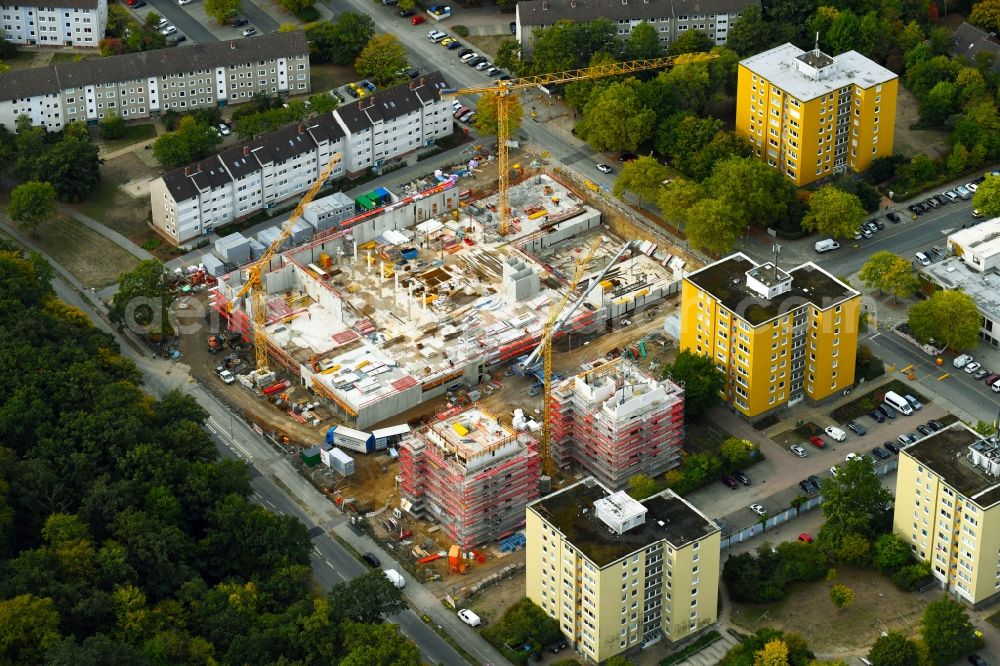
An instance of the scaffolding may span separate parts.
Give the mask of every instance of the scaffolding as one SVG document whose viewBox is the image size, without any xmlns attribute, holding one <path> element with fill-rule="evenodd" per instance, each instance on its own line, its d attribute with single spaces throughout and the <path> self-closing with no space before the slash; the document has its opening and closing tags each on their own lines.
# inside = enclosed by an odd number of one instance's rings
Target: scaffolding
<svg viewBox="0 0 1000 666">
<path fill-rule="evenodd" d="M 624 488 L 629 478 L 640 473 L 655 476 L 679 465 L 683 435 L 683 390 L 668 380 L 656 380 L 625 359 L 620 358 L 602 364 L 565 380 L 554 387 L 552 395 L 552 454 L 555 464 L 560 467 L 578 464 L 606 485 L 615 489 Z"/>
<path fill-rule="evenodd" d="M 436 519 L 453 541 L 464 549 L 505 538 L 525 526 L 525 505 L 539 497 L 540 459 L 537 441 L 526 435 L 513 432 L 482 407 L 476 405 L 421 429 L 400 445 L 400 486 L 402 494 L 409 504 L 409 511 L 417 516 Z"/>
</svg>

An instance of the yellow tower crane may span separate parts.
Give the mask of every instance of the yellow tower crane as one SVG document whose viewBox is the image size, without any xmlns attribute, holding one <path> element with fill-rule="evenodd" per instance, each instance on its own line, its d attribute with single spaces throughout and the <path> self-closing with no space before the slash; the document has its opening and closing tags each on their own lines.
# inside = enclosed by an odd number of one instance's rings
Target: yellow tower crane
<svg viewBox="0 0 1000 666">
<path fill-rule="evenodd" d="M 256 380 L 259 386 L 268 383 L 271 375 L 268 363 L 266 324 L 266 293 L 263 283 L 263 275 L 268 268 L 271 260 L 281 247 L 291 236 L 295 223 L 300 219 L 307 204 L 313 200 L 334 169 L 341 161 L 341 153 L 334 153 L 318 178 L 302 198 L 289 218 L 282 227 L 279 235 L 270 245 L 261 257 L 247 268 L 247 279 L 239 291 L 227 306 L 231 310 L 236 300 L 244 298 L 250 291 L 252 299 L 252 318 L 253 340 L 256 357 Z"/>
<path fill-rule="evenodd" d="M 512 93 L 539 86 L 554 85 L 664 68 L 682 64 L 707 61 L 718 57 L 717 53 L 691 53 L 675 56 L 604 64 L 580 69 L 500 81 L 486 85 L 459 89 L 442 93 L 443 97 L 466 95 L 491 94 L 496 95 L 498 186 L 498 200 L 499 232 L 502 237 L 508 233 L 510 216 L 509 197 L 509 117 Z"/>
</svg>

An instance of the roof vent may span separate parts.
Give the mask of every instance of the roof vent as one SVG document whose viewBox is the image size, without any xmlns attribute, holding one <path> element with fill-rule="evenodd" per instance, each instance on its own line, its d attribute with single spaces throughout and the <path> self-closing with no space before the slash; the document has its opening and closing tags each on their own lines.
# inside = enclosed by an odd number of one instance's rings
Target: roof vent
<svg viewBox="0 0 1000 666">
<path fill-rule="evenodd" d="M 190 166 L 186 166 L 184 169 L 184 175 L 189 177 L 190 175 L 191 177 L 191 170 Z"/>
<path fill-rule="evenodd" d="M 250 147 L 246 144 L 243 148 L 243 155 L 245 156 L 249 156 L 250 154 Z"/>
</svg>

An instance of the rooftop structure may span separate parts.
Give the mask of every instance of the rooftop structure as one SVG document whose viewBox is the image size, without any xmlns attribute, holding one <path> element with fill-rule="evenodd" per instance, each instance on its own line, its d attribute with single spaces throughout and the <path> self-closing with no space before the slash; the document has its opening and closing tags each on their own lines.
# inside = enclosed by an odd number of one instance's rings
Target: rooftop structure
<svg viewBox="0 0 1000 666">
<path fill-rule="evenodd" d="M 982 508 L 988 508 L 1000 502 L 1000 450 L 995 441 L 990 441 L 961 423 L 956 424 L 923 438 L 905 449 L 906 454 L 931 470 L 947 485 Z"/>
<path fill-rule="evenodd" d="M 995 347 L 1000 346 L 1000 272 L 995 268 L 983 272 L 973 269 L 972 265 L 967 261 L 967 257 L 949 256 L 942 260 L 919 268 L 923 275 L 940 287 L 946 289 L 960 289 L 974 300 L 983 318 L 979 334 L 983 340 Z"/>
<path fill-rule="evenodd" d="M 415 431 L 412 436 L 400 442 L 400 486 L 403 496 L 402 509 L 418 516 L 436 519 L 455 542 L 465 549 L 508 536 L 523 526 L 525 505 L 538 497 L 541 465 L 536 441 L 526 434 L 519 434 L 502 424 L 497 417 L 477 405 Z"/>
<path fill-rule="evenodd" d="M 620 358 L 612 361 L 600 362 L 554 386 L 552 393 L 552 455 L 557 465 L 577 464 L 606 485 L 616 489 L 623 488 L 631 477 L 639 473 L 656 476 L 679 464 L 683 432 L 684 390 L 669 380 L 657 380 L 630 361 Z"/>
<path fill-rule="evenodd" d="M 981 272 L 1000 270 L 1000 218 L 994 218 L 974 226 L 956 231 L 948 236 L 947 242 L 950 253 L 959 256 L 971 270 Z"/>
</svg>

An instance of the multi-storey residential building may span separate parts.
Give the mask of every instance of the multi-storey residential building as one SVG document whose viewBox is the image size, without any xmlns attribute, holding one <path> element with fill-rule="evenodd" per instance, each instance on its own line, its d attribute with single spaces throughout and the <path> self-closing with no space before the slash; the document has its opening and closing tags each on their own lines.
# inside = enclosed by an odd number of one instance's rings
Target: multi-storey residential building
<svg viewBox="0 0 1000 666">
<path fill-rule="evenodd" d="M 657 31 L 661 44 L 667 46 L 688 30 L 699 30 L 705 33 L 718 45 L 726 44 L 729 28 L 744 9 L 751 6 L 760 7 L 760 0 L 711 0 L 705 3 L 692 0 L 678 0 L 670 3 L 665 0 L 622 1 L 614 0 L 527 0 L 516 3 L 515 35 L 521 47 L 522 55 L 531 54 L 535 30 L 551 26 L 559 20 L 583 22 L 606 18 L 616 23 L 618 37 L 627 39 L 633 28 L 643 22 L 649 22 Z"/>
<path fill-rule="evenodd" d="M 894 532 L 910 543 L 914 557 L 931 565 L 932 573 L 943 588 L 976 607 L 986 606 L 1000 598 L 1000 449 L 996 437 L 986 438 L 959 422 L 928 436 L 900 451 L 895 493 Z"/>
<path fill-rule="evenodd" d="M 29 0 L 15 4 L 0 4 L 0 28 L 5 39 L 16 44 L 54 46 L 97 47 L 104 34 L 107 22 L 107 0 L 61 0 L 54 4 L 41 4 Z"/>
<path fill-rule="evenodd" d="M 308 93 L 310 89 L 308 43 L 302 31 L 264 35 L 228 42 L 204 43 L 182 48 L 170 48 L 53 65 L 49 67 L 11 71 L 0 75 L 0 124 L 12 130 L 19 115 L 26 115 L 33 123 L 54 131 L 73 121 L 96 122 L 110 114 L 116 114 L 130 120 L 153 116 L 166 110 L 183 111 L 250 102 L 259 92 L 271 95 Z"/>
<path fill-rule="evenodd" d="M 433 72 L 414 81 L 391 88 L 292 126 L 259 137 L 248 144 L 167 173 L 150 183 L 153 226 L 174 243 L 181 244 L 211 232 L 217 227 L 255 212 L 307 190 L 335 154 L 340 154 L 341 160 L 332 173 L 333 178 L 354 173 L 433 143 L 434 139 L 451 132 L 453 120 L 450 107 L 440 92 L 448 86 L 439 72 Z"/>
<path fill-rule="evenodd" d="M 898 76 L 853 50 L 831 58 L 819 50 L 803 51 L 789 42 L 741 61 L 738 70 L 736 130 L 752 142 L 756 155 L 800 186 L 848 170 L 859 172 L 866 170 L 874 158 L 892 155 Z"/>
<path fill-rule="evenodd" d="M 771 263 L 760 264 L 739 252 L 687 275 L 682 282 L 681 348 L 711 357 L 726 376 L 725 399 L 740 413 L 751 420 L 787 404 L 794 404 L 807 397 L 816 402 L 835 394 L 854 384 L 860 301 L 860 294 L 810 261 L 786 272 Z"/>
<path fill-rule="evenodd" d="M 629 497 L 624 491 L 612 492 L 590 477 L 528 505 L 526 523 L 526 590 L 529 598 L 560 623 L 561 630 L 588 662 L 599 663 L 618 654 L 636 651 L 659 637 L 675 643 L 716 622 L 720 566 L 720 527 L 681 497 L 668 490 L 640 502 Z"/>
</svg>

